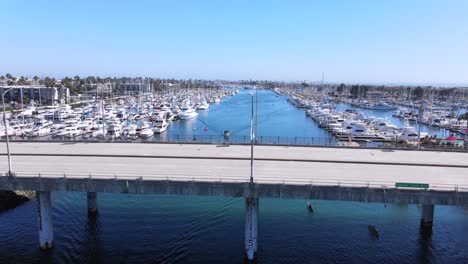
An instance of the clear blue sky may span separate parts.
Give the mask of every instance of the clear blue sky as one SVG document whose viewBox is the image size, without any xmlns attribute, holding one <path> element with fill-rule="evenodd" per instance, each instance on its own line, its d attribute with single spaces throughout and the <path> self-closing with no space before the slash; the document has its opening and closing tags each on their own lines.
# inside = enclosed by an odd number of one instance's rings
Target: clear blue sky
<svg viewBox="0 0 468 264">
<path fill-rule="evenodd" d="M 322 70 L 328 81 L 340 82 L 429 83 L 468 83 L 468 0 L 352 0 L 256 1 L 252 0 L 238 1 L 167 0 L 163 1 L 48 1 L 4 0 L 0 2 L 0 74 L 10 73 L 21 75 L 51 75 L 59 77 L 67 75 L 138 76 L 173 78 L 305 80 L 320 80 Z"/>
</svg>

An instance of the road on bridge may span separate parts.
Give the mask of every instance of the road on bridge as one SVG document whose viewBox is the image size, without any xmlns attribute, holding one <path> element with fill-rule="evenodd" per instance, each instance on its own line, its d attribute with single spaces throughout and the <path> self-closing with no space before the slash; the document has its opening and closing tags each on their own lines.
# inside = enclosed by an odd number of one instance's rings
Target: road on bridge
<svg viewBox="0 0 468 264">
<path fill-rule="evenodd" d="M 63 175 L 86 175 L 90 173 L 95 177 L 135 177 L 142 176 L 146 179 L 154 179 L 168 178 L 172 180 L 217 180 L 225 182 L 239 182 L 248 180 L 250 173 L 250 146 L 239 145 L 165 144 L 135 143 L 85 143 L 13 142 L 11 146 L 13 169 L 17 176 L 41 174 L 45 177 L 63 177 Z M 392 188 L 396 182 L 427 183 L 434 189 L 452 189 L 456 185 L 462 188 L 468 187 L 468 153 L 365 149 L 326 148 L 316 147 L 268 146 L 255 146 L 255 154 L 254 177 L 256 182 L 269 183 L 307 184 L 308 183 L 329 185 L 337 184 L 353 186 L 364 186 L 367 182 L 377 186 L 387 185 Z M 7 172 L 6 146 L 1 143 L 0 151 L 4 154 L 0 159 L 0 169 Z"/>
</svg>

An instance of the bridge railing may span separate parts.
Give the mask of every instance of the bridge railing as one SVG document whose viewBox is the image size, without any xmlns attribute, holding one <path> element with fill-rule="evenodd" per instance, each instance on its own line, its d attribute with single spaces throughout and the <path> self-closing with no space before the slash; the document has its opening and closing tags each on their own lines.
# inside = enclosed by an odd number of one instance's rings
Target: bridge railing
<svg viewBox="0 0 468 264">
<path fill-rule="evenodd" d="M 102 142 L 129 143 L 133 142 L 148 143 L 163 143 L 204 144 L 250 144 L 250 136 L 240 135 L 232 135 L 228 137 L 221 135 L 204 135 L 196 134 L 192 135 L 172 134 L 160 134 L 146 139 L 122 137 L 114 139 L 101 139 L 82 136 L 71 138 L 54 137 L 32 138 L 11 137 L 12 141 L 23 142 Z M 417 149 L 417 142 L 402 143 L 394 141 L 392 142 L 374 142 L 370 140 L 357 142 L 340 141 L 335 138 L 317 137 L 295 137 L 273 136 L 258 136 L 255 140 L 255 144 L 262 145 L 277 145 L 300 146 L 316 146 L 333 147 L 356 148 L 376 148 L 399 149 Z M 461 140 L 456 144 L 422 144 L 420 149 L 425 150 L 450 151 L 465 151 Z"/>
<path fill-rule="evenodd" d="M 171 174 L 143 174 L 121 173 L 99 173 L 77 172 L 66 172 L 62 173 L 52 172 L 15 172 L 13 178 L 19 179 L 23 178 L 50 179 L 62 180 L 67 179 L 100 180 L 158 181 L 174 181 L 191 182 L 248 183 L 249 181 L 249 176 L 224 176 L 220 177 L 209 175 L 193 175 Z M 254 182 L 258 184 L 279 184 L 333 187 L 337 187 L 385 189 L 416 189 L 444 191 L 468 192 L 468 184 L 462 184 L 430 183 L 428 188 L 396 187 L 396 182 L 375 180 L 369 181 L 346 179 L 332 179 L 310 178 L 278 177 L 254 177 Z"/>
</svg>

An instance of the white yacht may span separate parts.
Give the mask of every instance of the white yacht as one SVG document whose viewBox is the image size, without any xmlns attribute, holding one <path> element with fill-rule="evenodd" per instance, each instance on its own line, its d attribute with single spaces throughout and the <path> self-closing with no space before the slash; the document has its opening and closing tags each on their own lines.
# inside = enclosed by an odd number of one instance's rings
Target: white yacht
<svg viewBox="0 0 468 264">
<path fill-rule="evenodd" d="M 162 133 L 166 130 L 169 125 L 166 121 L 165 119 L 161 118 L 159 119 L 154 121 L 153 126 L 153 131 L 156 133 Z"/>
<path fill-rule="evenodd" d="M 97 125 L 93 125 L 90 131 L 92 139 L 93 138 L 105 138 L 105 136 L 107 133 L 107 129 L 103 124 L 99 124 Z"/>
<path fill-rule="evenodd" d="M 138 126 L 135 124 L 129 124 L 125 126 L 124 129 L 123 133 L 129 137 L 132 138 L 136 138 L 137 136 L 136 129 L 137 131 Z"/>
<path fill-rule="evenodd" d="M 51 134 L 51 127 L 53 123 L 50 121 L 44 119 L 40 119 L 36 121 L 35 120 L 34 126 L 31 130 L 25 131 L 25 135 L 28 137 L 40 137 L 45 136 Z"/>
<path fill-rule="evenodd" d="M 41 137 L 46 136 L 51 134 L 51 128 L 49 127 L 35 127 L 34 129 L 27 134 L 27 136 L 32 137 Z"/>
<path fill-rule="evenodd" d="M 87 118 L 83 120 L 77 125 L 79 129 L 83 131 L 85 133 L 91 132 L 92 128 L 93 128 L 94 122 L 92 118 Z"/>
<path fill-rule="evenodd" d="M 205 101 L 201 102 L 197 107 L 197 110 L 207 110 L 209 108 L 209 104 Z"/>
<path fill-rule="evenodd" d="M 185 102 L 180 109 L 181 110 L 178 114 L 179 118 L 183 120 L 189 119 L 198 116 L 198 114 L 192 107 L 190 103 L 191 102 Z"/>
<path fill-rule="evenodd" d="M 401 134 L 397 137 L 398 139 L 398 140 L 407 142 L 412 141 L 417 141 L 418 139 L 418 133 L 415 129 L 415 128 L 408 125 L 405 125 L 402 129 L 402 130 Z M 429 134 L 425 132 L 421 132 L 420 135 L 421 138 L 423 138 Z"/>
<path fill-rule="evenodd" d="M 138 137 L 145 138 L 149 137 L 154 135 L 154 133 L 151 127 L 150 123 L 146 122 L 144 122 L 136 129 L 136 133 Z"/>
<path fill-rule="evenodd" d="M 64 128 L 56 135 L 59 137 L 65 137 L 72 138 L 81 135 L 83 132 L 76 126 L 68 126 Z"/>
<path fill-rule="evenodd" d="M 154 133 L 152 129 L 150 128 L 144 128 L 139 131 L 138 136 L 142 138 L 148 138 L 154 135 Z"/>
<path fill-rule="evenodd" d="M 118 125 L 111 125 L 107 130 L 107 135 L 111 138 L 113 139 L 118 138 L 121 136 L 122 132 L 121 127 Z"/>
<path fill-rule="evenodd" d="M 189 109 L 182 111 L 178 114 L 179 118 L 183 120 L 189 119 L 198 116 L 198 114 L 193 108 L 189 108 Z"/>
</svg>

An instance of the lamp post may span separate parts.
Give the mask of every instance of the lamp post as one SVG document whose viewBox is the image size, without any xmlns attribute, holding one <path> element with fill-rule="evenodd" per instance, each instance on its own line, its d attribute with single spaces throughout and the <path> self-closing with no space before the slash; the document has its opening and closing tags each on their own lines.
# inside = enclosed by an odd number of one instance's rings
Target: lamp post
<svg viewBox="0 0 468 264">
<path fill-rule="evenodd" d="M 464 146 L 465 152 L 468 152 L 468 106 L 467 108 L 467 112 L 465 112 L 465 118 L 467 123 L 465 128 L 464 139 Z"/>
<path fill-rule="evenodd" d="M 8 176 L 11 177 L 12 175 L 12 168 L 10 151 L 9 146 L 8 123 L 7 125 L 6 119 L 6 115 L 5 102 L 4 97 L 6 93 L 13 89 L 14 88 L 10 88 L 8 89 L 2 93 L 2 98 L 3 116 L 3 120 L 5 127 L 6 144 L 7 148 L 8 164 Z"/>
</svg>

